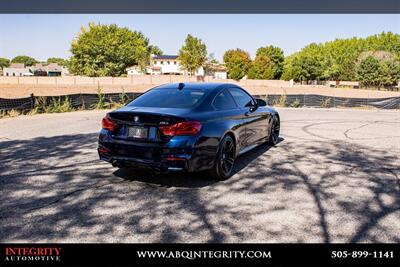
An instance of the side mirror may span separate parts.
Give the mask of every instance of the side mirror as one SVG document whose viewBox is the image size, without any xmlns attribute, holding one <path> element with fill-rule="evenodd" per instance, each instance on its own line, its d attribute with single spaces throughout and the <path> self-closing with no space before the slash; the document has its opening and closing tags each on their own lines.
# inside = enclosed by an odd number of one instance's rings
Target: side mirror
<svg viewBox="0 0 400 267">
<path fill-rule="evenodd" d="M 258 105 L 257 101 L 254 101 L 253 100 L 249 101 L 246 105 L 246 107 L 248 107 L 250 112 L 254 112 L 258 107 Z"/>
<path fill-rule="evenodd" d="M 267 106 L 267 104 L 265 100 L 261 99 L 255 99 L 258 105 L 258 106 L 262 107 L 263 106 Z"/>
</svg>

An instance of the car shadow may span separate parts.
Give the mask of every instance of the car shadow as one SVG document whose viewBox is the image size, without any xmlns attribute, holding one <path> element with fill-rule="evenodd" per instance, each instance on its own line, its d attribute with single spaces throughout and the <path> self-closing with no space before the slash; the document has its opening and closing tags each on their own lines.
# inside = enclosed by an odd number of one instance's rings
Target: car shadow
<svg viewBox="0 0 400 267">
<path fill-rule="evenodd" d="M 192 188 L 200 188 L 212 185 L 222 181 L 211 178 L 207 172 L 198 172 L 190 173 L 186 172 L 164 173 L 159 174 L 148 170 L 141 170 L 130 168 L 121 168 L 112 173 L 116 176 L 125 180 L 157 185 L 163 187 Z M 263 144 L 239 156 L 236 160 L 232 176 L 239 172 L 252 162 L 265 153 L 272 147 L 266 144 Z M 278 143 L 278 144 L 285 139 L 280 137 Z"/>
</svg>

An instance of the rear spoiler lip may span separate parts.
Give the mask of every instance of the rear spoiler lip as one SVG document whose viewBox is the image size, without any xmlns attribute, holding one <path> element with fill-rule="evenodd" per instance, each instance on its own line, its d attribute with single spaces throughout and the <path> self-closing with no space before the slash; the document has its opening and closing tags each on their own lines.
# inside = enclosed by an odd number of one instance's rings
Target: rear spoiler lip
<svg viewBox="0 0 400 267">
<path fill-rule="evenodd" d="M 159 125 L 160 122 L 165 120 L 168 118 L 172 119 L 177 122 L 180 122 L 187 121 L 187 118 L 180 116 L 172 114 L 159 113 L 141 112 L 132 112 L 123 111 L 119 112 L 111 112 L 106 115 L 112 120 L 119 124 L 132 125 Z M 158 121 L 156 118 L 154 122 L 142 122 L 144 121 L 134 122 L 132 118 L 132 120 L 117 118 L 114 115 L 119 113 L 122 114 L 126 113 L 127 114 L 137 115 L 139 116 L 143 115 L 156 116 L 161 118 Z"/>
</svg>

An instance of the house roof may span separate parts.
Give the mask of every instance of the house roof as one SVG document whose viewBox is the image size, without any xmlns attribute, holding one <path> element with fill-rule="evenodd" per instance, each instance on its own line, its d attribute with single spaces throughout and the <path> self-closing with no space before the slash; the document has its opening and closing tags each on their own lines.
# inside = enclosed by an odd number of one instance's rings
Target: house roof
<svg viewBox="0 0 400 267">
<path fill-rule="evenodd" d="M 174 60 L 172 59 L 176 59 L 179 57 L 176 55 L 156 55 L 151 58 L 153 59 L 169 59 Z"/>
<path fill-rule="evenodd" d="M 9 67 L 10 68 L 17 68 L 18 70 L 18 68 L 22 69 L 26 67 L 25 66 L 23 63 L 11 63 Z"/>
<path fill-rule="evenodd" d="M 38 64 L 35 64 L 34 69 L 36 71 L 46 71 L 46 69 L 44 65 L 40 63 L 36 63 Z"/>
<path fill-rule="evenodd" d="M 62 70 L 61 71 L 61 66 L 60 66 L 56 63 L 50 63 L 47 67 L 47 71 L 50 72 L 61 72 Z"/>
<path fill-rule="evenodd" d="M 210 63 L 206 64 L 206 68 L 212 71 L 217 72 L 225 72 L 227 71 L 227 67 L 223 64 L 219 64 Z"/>
</svg>

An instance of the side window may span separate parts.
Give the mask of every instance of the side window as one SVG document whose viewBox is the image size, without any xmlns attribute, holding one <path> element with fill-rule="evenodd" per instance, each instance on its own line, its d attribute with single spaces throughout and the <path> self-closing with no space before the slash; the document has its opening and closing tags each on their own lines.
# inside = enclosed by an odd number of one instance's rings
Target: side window
<svg viewBox="0 0 400 267">
<path fill-rule="evenodd" d="M 229 88 L 229 91 L 233 97 L 235 101 L 240 108 L 244 108 L 252 99 L 247 93 L 242 90 L 238 88 Z"/>
<path fill-rule="evenodd" d="M 215 98 L 213 102 L 213 106 L 218 110 L 226 110 L 233 109 L 237 108 L 236 104 L 233 99 L 231 95 L 225 90 L 224 90 L 218 94 Z"/>
</svg>

